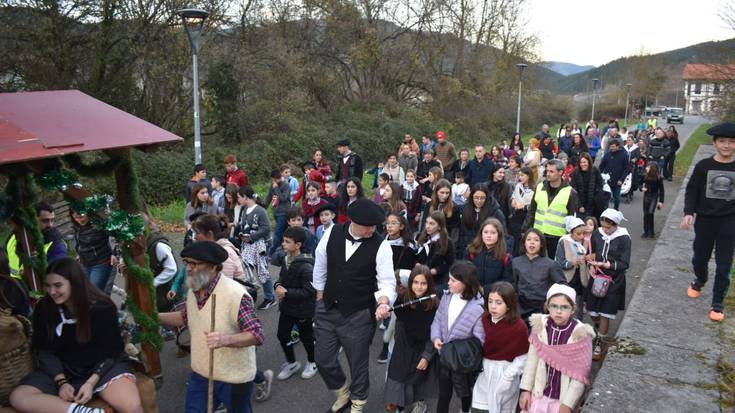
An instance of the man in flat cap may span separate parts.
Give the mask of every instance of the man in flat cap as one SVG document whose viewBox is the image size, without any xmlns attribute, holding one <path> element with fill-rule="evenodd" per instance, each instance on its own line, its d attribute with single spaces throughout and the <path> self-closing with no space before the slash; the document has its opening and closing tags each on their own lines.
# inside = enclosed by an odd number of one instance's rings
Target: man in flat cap
<svg viewBox="0 0 735 413">
<path fill-rule="evenodd" d="M 191 336 L 191 366 L 193 371 L 188 381 L 185 413 L 203 413 L 207 411 L 208 376 L 209 372 L 209 349 L 216 349 L 214 359 L 214 407 L 223 402 L 229 413 L 251 413 L 251 399 L 256 368 L 255 346 L 263 344 L 264 338 L 261 323 L 255 314 L 252 300 L 244 286 L 221 274 L 222 264 L 228 257 L 227 251 L 215 242 L 201 241 L 190 244 L 180 253 L 188 271 L 186 281 L 189 289 L 185 305 L 178 311 L 159 314 L 162 323 L 173 326 L 188 326 Z M 211 295 L 216 295 L 215 331 L 210 331 L 212 300 Z"/>
<path fill-rule="evenodd" d="M 735 186 L 735 124 L 726 122 L 708 129 L 707 133 L 712 136 L 716 154 L 697 163 L 687 184 L 685 194 L 684 217 L 680 226 L 686 230 L 693 225 L 695 233 L 692 262 L 695 278 L 689 285 L 687 295 L 691 298 L 698 298 L 708 278 L 708 264 L 714 248 L 716 267 L 711 310 L 708 315 L 712 321 L 724 321 L 724 299 L 730 284 L 730 276 L 735 248 Z"/>
<path fill-rule="evenodd" d="M 317 291 L 317 300 L 315 314 L 316 361 L 319 372 L 328 388 L 336 394 L 336 400 L 328 412 L 343 412 L 351 405 L 351 413 L 367 411 L 364 407 L 368 397 L 369 381 L 369 346 L 376 327 L 376 319 L 381 320 L 388 317 L 391 303 L 395 300 L 396 283 L 393 269 L 391 248 L 387 242 L 375 233 L 376 227 L 385 221 L 385 212 L 372 201 L 363 198 L 352 203 L 348 210 L 352 222 L 333 225 L 324 235 L 317 247 L 313 275 L 313 285 Z M 338 360 L 340 346 L 344 349 L 350 368 L 351 384 L 347 380 Z"/>
<path fill-rule="evenodd" d="M 362 182 L 364 168 L 362 158 L 356 153 L 351 151 L 350 147 L 351 145 L 349 139 L 341 139 L 337 144 L 338 157 L 337 160 L 336 176 L 335 180 L 340 184 L 344 183 L 349 177 L 356 177 Z"/>
</svg>

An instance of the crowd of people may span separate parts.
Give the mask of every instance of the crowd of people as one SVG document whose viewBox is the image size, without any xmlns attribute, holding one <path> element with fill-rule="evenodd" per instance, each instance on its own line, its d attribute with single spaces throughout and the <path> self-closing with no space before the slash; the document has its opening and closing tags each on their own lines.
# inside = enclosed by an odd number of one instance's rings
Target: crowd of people
<svg viewBox="0 0 735 413">
<path fill-rule="evenodd" d="M 168 240 L 153 227 L 147 251 L 153 272 L 162 334 L 173 334 L 169 328 L 189 328 L 192 373 L 187 383 L 186 412 L 201 413 L 208 409 L 208 380 L 214 379 L 213 406 L 239 413 L 252 411 L 251 399 L 267 400 L 274 372 L 257 368 L 255 348 L 267 341 L 258 313 L 279 306 L 277 337 L 285 358 L 277 379 L 286 380 L 298 373 L 306 380 L 319 375 L 336 398 L 329 412 L 365 412 L 369 388 L 369 345 L 378 328 L 383 332 L 383 351 L 375 362 L 387 365 L 383 394 L 387 411 L 426 412 L 428 400 L 436 398 L 437 413 L 447 412 L 453 395 L 460 399 L 462 411 L 513 412 L 570 412 L 579 406 L 593 361 L 605 358 L 610 323 L 625 306 L 626 272 L 630 265 L 632 242 L 619 209 L 621 199 L 643 191 L 644 238 L 655 237 L 653 215 L 664 203 L 664 179 L 671 179 L 679 136 L 673 126 L 666 131 L 648 121 L 629 131 L 610 120 L 605 128 L 571 121 L 553 135 L 547 124 L 525 145 L 519 133 L 493 147 L 456 148 L 442 130 L 417 142 L 409 133 L 387 158 L 369 171 L 347 138 L 337 142 L 337 162 L 329 164 L 319 149 L 301 167 L 301 180 L 294 176 L 293 166 L 286 164 L 272 170 L 266 195 L 256 193 L 233 153 L 224 157 L 225 175 L 209 177 L 201 164 L 186 185 L 185 240 L 179 265 Z M 10 397 L 12 405 L 21 412 L 100 413 L 104 410 L 85 405 L 95 393 L 119 412 L 142 412 L 117 321 L 117 310 L 108 297 L 113 285 L 116 243 L 83 214 L 71 211 L 77 260 L 70 258 L 53 226 L 53 209 L 43 204 L 37 208 L 47 242 L 50 265 L 45 287 L 48 293 L 34 309 L 34 347 L 39 362 Z M 723 300 L 732 261 L 735 196 L 735 125 L 725 124 L 711 130 L 719 153 L 706 165 L 700 163 L 687 187 L 686 227 L 697 214 L 694 267 L 696 276 L 687 293 L 696 299 L 707 280 L 707 261 L 717 243 L 717 266 L 712 320 L 724 318 Z M 22 267 L 16 255 L 0 256 L 0 273 L 18 275 Z M 372 200 L 363 186 L 364 174 L 374 174 Z M 294 348 L 300 341 L 306 353 L 306 363 L 298 362 Z M 338 359 L 345 353 L 350 380 Z M 271 275 L 270 265 L 281 267 L 277 280 Z M 216 349 L 214 362 L 208 357 Z"/>
</svg>

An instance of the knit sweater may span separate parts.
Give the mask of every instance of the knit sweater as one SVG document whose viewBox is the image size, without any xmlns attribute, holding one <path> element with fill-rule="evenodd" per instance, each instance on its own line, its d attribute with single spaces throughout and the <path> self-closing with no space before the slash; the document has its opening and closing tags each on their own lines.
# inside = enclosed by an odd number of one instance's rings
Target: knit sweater
<svg viewBox="0 0 735 413">
<path fill-rule="evenodd" d="M 434 149 L 436 155 L 436 159 L 441 163 L 442 167 L 446 172 L 452 169 L 454 161 L 456 160 L 456 150 L 454 145 L 443 139 L 438 141 Z"/>
</svg>

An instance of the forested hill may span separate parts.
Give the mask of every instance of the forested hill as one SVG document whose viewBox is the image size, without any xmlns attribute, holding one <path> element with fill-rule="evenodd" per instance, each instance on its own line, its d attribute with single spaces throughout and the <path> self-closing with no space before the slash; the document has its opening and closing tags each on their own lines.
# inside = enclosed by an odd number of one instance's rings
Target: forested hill
<svg viewBox="0 0 735 413">
<path fill-rule="evenodd" d="M 654 69 L 664 73 L 673 80 L 681 79 L 683 68 L 687 63 L 724 63 L 733 57 L 735 46 L 735 38 L 727 40 L 706 42 L 674 50 L 651 55 L 626 57 L 614 60 L 606 64 L 588 71 L 569 76 L 558 82 L 554 90 L 566 94 L 572 94 L 586 91 L 589 87 L 591 79 L 596 78 L 600 79 L 606 84 L 625 84 L 633 81 L 632 78 L 636 72 L 635 66 L 639 64 L 653 65 Z M 554 84 L 548 86 L 554 89 Z"/>
</svg>

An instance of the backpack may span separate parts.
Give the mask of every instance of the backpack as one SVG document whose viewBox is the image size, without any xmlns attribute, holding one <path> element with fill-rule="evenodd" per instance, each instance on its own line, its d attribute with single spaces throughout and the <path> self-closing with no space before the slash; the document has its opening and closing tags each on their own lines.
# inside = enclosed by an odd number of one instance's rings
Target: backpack
<svg viewBox="0 0 735 413">
<path fill-rule="evenodd" d="M 167 258 L 163 260 L 158 260 L 156 252 L 156 247 L 158 243 L 163 243 L 171 248 L 170 240 L 161 232 L 155 232 L 150 235 L 147 244 L 147 253 L 149 257 L 151 270 L 153 271 L 154 277 L 161 273 L 164 268 L 164 264 Z M 180 272 L 177 260 L 174 257 L 174 263 L 176 267 L 176 273 Z"/>
</svg>

